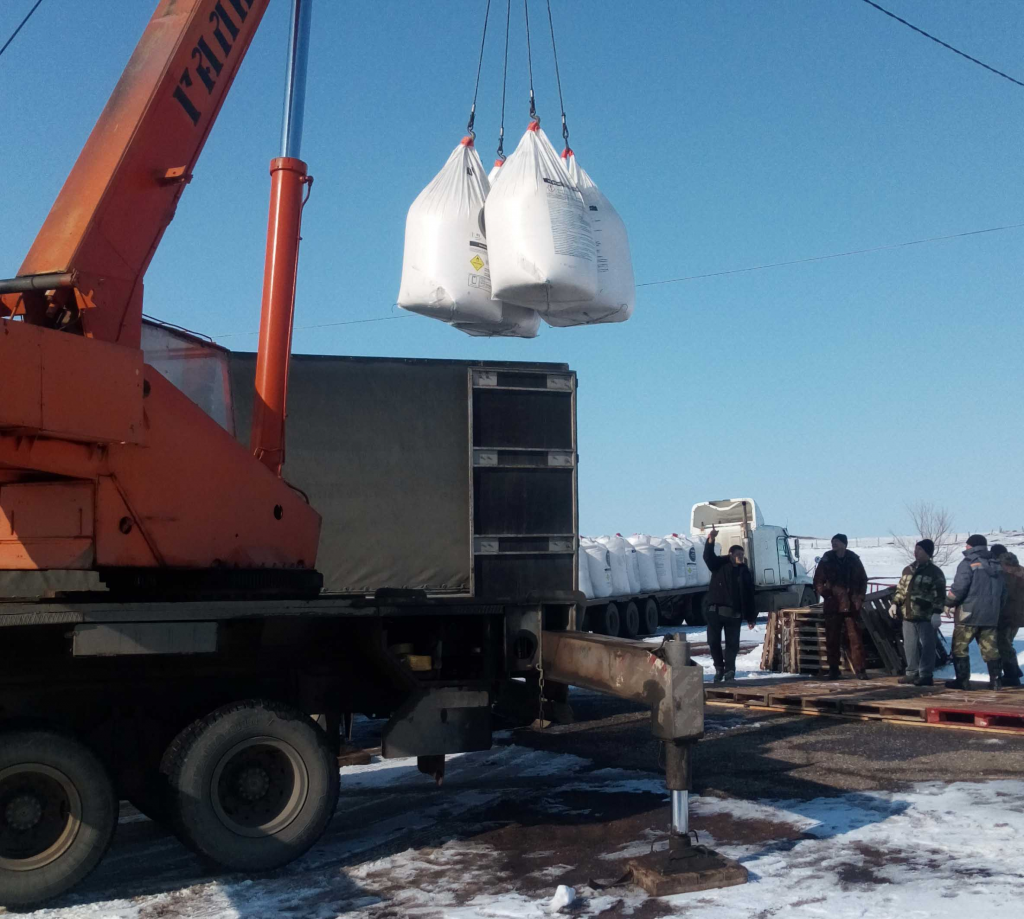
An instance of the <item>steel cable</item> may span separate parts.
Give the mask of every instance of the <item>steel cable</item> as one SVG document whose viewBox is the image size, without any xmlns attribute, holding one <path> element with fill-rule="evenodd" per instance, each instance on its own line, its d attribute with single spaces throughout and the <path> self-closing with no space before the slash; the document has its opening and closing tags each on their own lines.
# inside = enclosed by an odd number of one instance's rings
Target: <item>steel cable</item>
<svg viewBox="0 0 1024 919">
<path fill-rule="evenodd" d="M 502 92 L 501 110 L 498 147 L 497 148 L 497 155 L 500 161 L 504 162 L 506 158 L 503 151 L 504 129 L 508 60 L 510 21 L 511 0 L 507 0 L 506 30 L 503 73 Z"/>
<path fill-rule="evenodd" d="M 550 0 L 547 0 L 547 9 L 553 54 L 555 72 L 560 106 L 561 110 L 562 128 L 562 134 L 566 149 L 569 149 L 569 134 L 566 119 L 566 115 L 560 78 L 559 68 L 551 8 Z"/>
<path fill-rule="evenodd" d="M 475 137 L 475 113 L 482 67 L 482 63 L 484 52 L 491 0 L 487 0 L 478 61 L 472 105 L 467 127 L 467 134 L 472 137 Z"/>
<path fill-rule="evenodd" d="M 528 56 L 528 66 L 530 97 L 530 117 L 532 121 L 538 121 L 536 110 L 532 66 L 532 57 L 528 5 L 528 0 L 524 0 L 524 7 L 526 31 L 526 40 Z"/>
</svg>

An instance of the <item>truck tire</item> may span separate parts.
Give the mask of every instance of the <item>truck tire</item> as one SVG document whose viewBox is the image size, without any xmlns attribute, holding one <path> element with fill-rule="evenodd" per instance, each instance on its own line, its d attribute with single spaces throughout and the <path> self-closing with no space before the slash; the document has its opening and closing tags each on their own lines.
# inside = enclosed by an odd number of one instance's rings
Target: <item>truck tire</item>
<svg viewBox="0 0 1024 919">
<path fill-rule="evenodd" d="M 118 819 L 118 803 L 108 771 L 89 749 L 74 738 L 54 729 L 17 730 L 0 735 L 0 904 L 9 907 L 28 907 L 63 893 L 85 878 L 100 862 L 112 841 Z"/>
<path fill-rule="evenodd" d="M 183 730 L 168 748 L 162 767 L 168 778 L 174 827 L 185 843 L 202 855 L 227 868 L 242 871 L 267 871 L 287 864 L 308 851 L 321 836 L 334 813 L 339 795 L 339 770 L 324 732 L 301 712 L 289 706 L 265 700 L 245 700 L 222 707 Z"/>
<path fill-rule="evenodd" d="M 598 618 L 598 633 L 612 637 L 619 637 L 621 630 L 621 618 L 618 606 L 614 602 L 610 602 L 600 610 Z"/>
<path fill-rule="evenodd" d="M 641 626 L 640 631 L 640 635 L 652 635 L 658 630 L 660 620 L 659 607 L 657 601 L 653 598 L 649 597 L 640 602 L 640 622 Z"/>
<path fill-rule="evenodd" d="M 641 632 L 641 622 L 640 609 L 636 600 L 630 600 L 626 605 L 622 615 L 622 636 L 632 639 L 636 638 Z"/>
<path fill-rule="evenodd" d="M 809 607 L 819 603 L 819 597 L 812 587 L 804 586 L 800 601 L 800 607 Z"/>
</svg>

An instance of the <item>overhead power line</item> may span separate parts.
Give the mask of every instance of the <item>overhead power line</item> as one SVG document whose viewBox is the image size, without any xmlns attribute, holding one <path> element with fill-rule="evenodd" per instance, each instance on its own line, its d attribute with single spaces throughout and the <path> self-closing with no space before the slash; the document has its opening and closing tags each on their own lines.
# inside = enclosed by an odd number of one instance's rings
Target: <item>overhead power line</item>
<svg viewBox="0 0 1024 919">
<path fill-rule="evenodd" d="M 923 244 L 1015 229 L 1024 228 L 1024 223 L 989 228 L 942 236 L 938 236 L 904 242 L 825 255 L 815 256 L 708 273 L 654 281 L 637 284 L 638 288 L 756 271 L 779 267 L 827 260 L 919 245 Z"/>
<path fill-rule="evenodd" d="M 36 0 L 35 3 L 4 44 L 0 49 L 0 56 L 4 55 L 3 54 L 42 2 L 42 0 Z"/>
<path fill-rule="evenodd" d="M 1019 223 L 941 236 L 937 236 L 916 240 L 837 253 L 803 258 L 675 278 L 645 282 L 635 285 L 639 288 L 757 271 L 772 268 L 802 264 L 882 251 L 897 249 L 934 242 L 963 238 L 978 235 L 1024 228 L 1024 223 Z M 413 318 L 412 312 L 398 315 L 393 315 L 340 321 L 297 327 L 293 331 L 306 331 L 326 328 Z M 216 341 L 226 338 L 258 335 L 258 330 L 248 332 L 234 332 L 213 336 Z"/>
<path fill-rule="evenodd" d="M 1024 87 L 1024 82 L 1017 79 L 971 56 L 923 30 L 871 0 L 862 0 L 877 10 L 954 53 L 1015 84 Z"/>
</svg>

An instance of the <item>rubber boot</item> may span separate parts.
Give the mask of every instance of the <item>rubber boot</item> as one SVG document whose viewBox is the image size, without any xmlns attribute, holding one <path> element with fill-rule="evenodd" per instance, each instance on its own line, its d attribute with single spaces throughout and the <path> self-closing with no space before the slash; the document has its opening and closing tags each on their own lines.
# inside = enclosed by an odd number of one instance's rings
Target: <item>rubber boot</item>
<svg viewBox="0 0 1024 919">
<path fill-rule="evenodd" d="M 736 671 L 734 669 L 725 671 L 723 675 L 723 682 L 728 682 L 734 680 L 736 675 Z"/>
<path fill-rule="evenodd" d="M 840 672 L 838 668 L 830 668 L 825 678 L 825 679 L 829 681 L 833 681 L 840 680 L 841 676 Z"/>
<path fill-rule="evenodd" d="M 724 670 L 720 669 L 716 669 L 714 679 L 714 683 L 721 683 L 724 679 Z"/>
<path fill-rule="evenodd" d="M 919 675 L 915 672 L 907 672 L 897 680 L 897 683 L 903 685 L 916 685 L 916 681 Z"/>
<path fill-rule="evenodd" d="M 999 660 L 986 662 L 989 675 L 989 689 L 995 691 L 1003 689 L 1002 670 L 1002 662 Z"/>
<path fill-rule="evenodd" d="M 966 690 L 969 689 L 970 677 L 970 661 L 969 657 L 954 657 L 953 662 L 956 678 L 945 682 L 945 688 Z"/>
<path fill-rule="evenodd" d="M 1015 661 L 1011 663 L 1002 662 L 1002 682 L 1004 687 L 1021 687 L 1020 669 Z"/>
</svg>

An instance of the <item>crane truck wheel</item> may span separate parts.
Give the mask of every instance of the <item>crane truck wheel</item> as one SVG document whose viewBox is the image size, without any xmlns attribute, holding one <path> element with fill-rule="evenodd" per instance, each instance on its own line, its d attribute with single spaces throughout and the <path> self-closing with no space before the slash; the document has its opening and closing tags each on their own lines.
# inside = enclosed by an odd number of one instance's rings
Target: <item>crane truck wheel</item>
<svg viewBox="0 0 1024 919">
<path fill-rule="evenodd" d="M 601 609 L 598 618 L 598 633 L 613 637 L 618 637 L 621 632 L 621 617 L 618 605 L 611 601 L 607 606 Z"/>
<path fill-rule="evenodd" d="M 113 838 L 118 816 L 118 803 L 108 771 L 89 749 L 74 738 L 54 729 L 16 730 L 0 735 L 0 906 L 25 908 L 63 893 L 85 878 L 101 861 Z"/>
<path fill-rule="evenodd" d="M 640 634 L 645 635 L 653 635 L 658 629 L 660 620 L 659 607 L 657 602 L 653 597 L 649 597 L 641 601 L 640 612 L 640 621 L 641 625 Z"/>
<path fill-rule="evenodd" d="M 326 735 L 308 716 L 288 705 L 264 700 L 245 700 L 222 707 L 184 729 L 172 743 L 161 767 L 168 777 L 173 824 L 181 839 L 198 853 L 227 868 L 242 871 L 264 871 L 283 866 L 304 854 L 317 842 L 335 812 L 339 791 L 339 770 Z"/>
<path fill-rule="evenodd" d="M 626 605 L 622 617 L 622 634 L 626 637 L 631 639 L 635 638 L 640 634 L 641 624 L 640 610 L 636 600 L 630 600 Z"/>
</svg>

